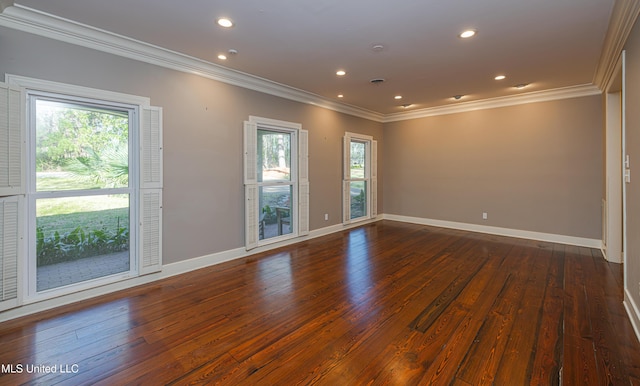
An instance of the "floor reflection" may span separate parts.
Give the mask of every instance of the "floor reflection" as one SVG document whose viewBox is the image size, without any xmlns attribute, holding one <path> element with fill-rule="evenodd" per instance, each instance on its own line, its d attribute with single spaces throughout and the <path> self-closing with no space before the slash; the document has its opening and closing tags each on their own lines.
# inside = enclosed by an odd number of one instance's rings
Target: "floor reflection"
<svg viewBox="0 0 640 386">
<path fill-rule="evenodd" d="M 259 285 L 258 289 L 270 298 L 276 301 L 281 300 L 283 296 L 289 296 L 293 288 L 293 284 L 291 262 L 291 254 L 287 252 L 283 252 L 258 261 L 257 276 Z"/>
<path fill-rule="evenodd" d="M 107 373 L 120 369 L 135 359 L 127 349 L 123 355 L 121 347 L 131 343 L 135 334 L 133 330 L 136 325 L 131 298 L 125 298 L 94 306 L 76 312 L 71 322 L 67 322 L 64 315 L 44 321 L 36 325 L 31 341 L 33 356 L 27 363 L 33 367 L 34 373 L 43 384 L 51 384 L 62 382 L 80 374 Z M 95 359 L 93 353 L 99 353 L 99 360 Z M 55 371 L 41 373 L 48 368 Z M 104 360 L 106 356 L 110 360 Z"/>
<path fill-rule="evenodd" d="M 349 232 L 347 243 L 347 254 L 346 252 L 347 264 L 346 271 L 348 288 L 351 301 L 358 304 L 366 298 L 366 293 L 373 284 L 371 276 L 371 262 L 370 258 L 369 245 L 367 241 L 367 235 L 364 228 L 360 228 Z"/>
</svg>

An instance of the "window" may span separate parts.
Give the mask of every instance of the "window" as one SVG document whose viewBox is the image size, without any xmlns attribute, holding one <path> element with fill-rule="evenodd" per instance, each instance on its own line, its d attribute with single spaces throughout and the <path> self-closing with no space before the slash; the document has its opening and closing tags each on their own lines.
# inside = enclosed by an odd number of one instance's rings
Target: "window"
<svg viewBox="0 0 640 386">
<path fill-rule="evenodd" d="M 35 292 L 41 292 L 85 281 L 122 273 L 131 273 L 134 266 L 130 246 L 135 239 L 135 227 L 136 191 L 132 188 L 135 175 L 129 173 L 133 148 L 131 139 L 136 127 L 135 122 L 136 106 L 92 101 L 82 98 L 72 98 L 58 94 L 29 92 L 30 163 L 28 204 L 30 209 L 28 218 L 30 241 L 30 266 L 35 274 Z"/>
<path fill-rule="evenodd" d="M 160 270 L 161 264 L 162 139 L 161 108 L 150 107 L 146 98 L 8 75 L 9 82 L 20 87 L 20 115 L 27 118 L 19 137 L 26 139 L 7 147 L 15 159 L 20 159 L 20 174 L 25 183 L 16 194 L 25 194 L 25 207 L 20 208 L 16 225 L 25 222 L 24 255 L 18 254 L 19 271 L 17 287 L 25 289 L 25 301 L 29 302 L 53 297 Z M 0 233 L 14 232 L 5 226 Z M 0 181 L 0 193 L 7 185 Z"/>
<path fill-rule="evenodd" d="M 285 235 L 293 233 L 293 229 L 291 220 L 292 208 L 297 190 L 296 182 L 297 176 L 291 173 L 292 169 L 292 149 L 291 144 L 296 132 L 259 128 L 257 132 L 257 155 L 259 215 L 260 226 L 259 231 L 259 240 Z"/>
<path fill-rule="evenodd" d="M 375 218 L 377 214 L 377 141 L 374 141 L 372 137 L 368 136 L 350 133 L 346 133 L 343 142 L 344 159 L 343 194 L 343 221 L 345 224 L 368 219 Z"/>
<path fill-rule="evenodd" d="M 245 190 L 246 202 L 245 211 L 246 245 L 247 249 L 287 239 L 308 233 L 308 189 L 307 166 L 307 132 L 298 124 L 255 117 L 251 117 L 245 124 L 245 143 L 244 147 L 245 161 Z"/>
</svg>

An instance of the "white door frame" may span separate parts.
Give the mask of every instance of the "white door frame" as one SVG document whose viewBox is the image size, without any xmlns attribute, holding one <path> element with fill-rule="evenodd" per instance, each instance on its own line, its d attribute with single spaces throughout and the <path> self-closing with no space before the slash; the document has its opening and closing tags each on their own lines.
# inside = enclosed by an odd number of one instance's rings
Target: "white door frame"
<svg viewBox="0 0 640 386">
<path fill-rule="evenodd" d="M 628 285 L 627 242 L 627 183 L 625 180 L 625 174 L 630 165 L 624 163 L 627 159 L 628 161 L 626 149 L 626 58 L 626 52 L 623 50 L 620 57 L 621 74 L 622 78 L 621 81 L 622 85 L 621 96 L 621 115 L 621 128 L 622 134 L 621 138 L 622 144 L 622 176 L 623 174 L 622 181 L 622 232 L 623 254 L 622 258 L 623 266 L 623 276 L 624 290 L 627 291 L 629 287 Z"/>
<path fill-rule="evenodd" d="M 622 91 L 623 87 L 623 78 L 622 69 L 623 55 L 618 60 L 614 73 L 605 89 L 605 102 L 606 116 L 605 139 L 606 146 L 605 161 L 605 199 L 603 203 L 603 219 L 602 248 L 604 256 L 608 261 L 616 263 L 623 263 L 624 245 L 624 196 L 623 167 L 624 163 L 623 140 L 624 108 Z"/>
</svg>

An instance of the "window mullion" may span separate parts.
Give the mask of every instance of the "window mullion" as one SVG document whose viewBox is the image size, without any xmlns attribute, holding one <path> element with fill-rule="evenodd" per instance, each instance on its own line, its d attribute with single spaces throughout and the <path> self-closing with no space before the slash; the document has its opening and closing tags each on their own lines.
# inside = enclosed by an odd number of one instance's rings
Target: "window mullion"
<svg viewBox="0 0 640 386">
<path fill-rule="evenodd" d="M 106 189 L 84 190 L 70 190 L 48 191 L 42 191 L 33 193 L 32 196 L 39 199 L 44 198 L 58 198 L 75 197 L 94 196 L 107 195 L 130 194 L 133 192 L 133 188 L 117 188 L 115 189 Z"/>
</svg>

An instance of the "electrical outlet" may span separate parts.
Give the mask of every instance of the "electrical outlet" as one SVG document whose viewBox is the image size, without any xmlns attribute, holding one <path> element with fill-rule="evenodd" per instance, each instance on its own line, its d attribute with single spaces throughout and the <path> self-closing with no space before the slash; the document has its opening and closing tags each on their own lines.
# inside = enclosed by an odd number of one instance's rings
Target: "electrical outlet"
<svg viewBox="0 0 640 386">
<path fill-rule="evenodd" d="M 483 212 L 482 215 L 483 220 L 487 220 L 488 218 L 488 214 L 487 212 Z"/>
<path fill-rule="evenodd" d="M 328 221 L 329 217 L 327 213 L 325 213 L 324 217 L 325 221 Z"/>
</svg>

